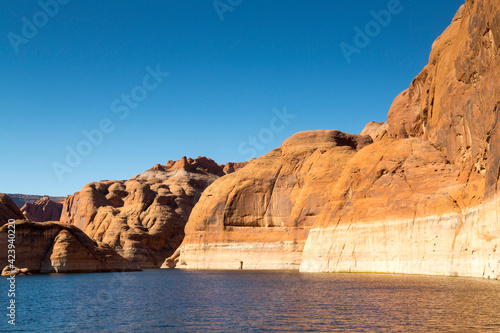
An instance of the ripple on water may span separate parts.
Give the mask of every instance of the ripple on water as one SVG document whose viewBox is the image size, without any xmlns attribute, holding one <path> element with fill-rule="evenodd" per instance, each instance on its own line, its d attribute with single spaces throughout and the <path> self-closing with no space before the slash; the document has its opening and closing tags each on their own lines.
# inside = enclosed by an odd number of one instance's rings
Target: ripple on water
<svg viewBox="0 0 500 333">
<path fill-rule="evenodd" d="M 143 272 L 85 274 L 39 275 L 17 278 L 16 309 L 16 327 L 12 329 L 5 319 L 0 325 L 2 330 L 16 331 L 49 332 L 222 332 L 247 331 L 290 332 L 418 332 L 438 331 L 461 332 L 500 332 L 500 282 L 478 279 L 368 274 L 313 274 L 292 272 L 147 270 Z M 7 281 L 2 278 L 2 288 L 7 288 Z M 9 301 L 4 294 L 4 304 Z"/>
</svg>

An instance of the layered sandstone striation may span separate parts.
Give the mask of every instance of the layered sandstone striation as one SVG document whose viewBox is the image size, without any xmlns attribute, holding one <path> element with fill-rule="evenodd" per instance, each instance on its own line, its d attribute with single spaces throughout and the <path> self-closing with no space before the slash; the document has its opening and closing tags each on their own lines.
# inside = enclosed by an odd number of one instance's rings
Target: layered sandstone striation
<svg viewBox="0 0 500 333">
<path fill-rule="evenodd" d="M 245 164 L 232 163 L 221 165 L 206 157 L 191 159 L 184 157 L 178 161 L 170 161 L 165 165 L 158 165 L 126 181 L 104 181 L 91 183 L 83 187 L 81 191 L 65 198 L 61 222 L 75 225 L 96 241 L 106 244 L 123 256 L 142 268 L 160 267 L 166 257 L 170 256 L 177 249 L 184 237 L 184 228 L 193 207 L 206 187 L 220 177 L 241 167 Z"/>
<path fill-rule="evenodd" d="M 353 194 L 347 202 L 338 199 L 338 193 L 333 193 L 331 202 L 327 205 L 310 233 L 304 252 L 301 271 L 332 271 L 409 273 L 472 276 L 494 278 L 500 278 L 500 231 L 498 186 L 500 171 L 500 138 L 498 120 L 500 97 L 500 3 L 492 0 L 468 1 L 459 10 L 450 26 L 434 43 L 428 64 L 405 91 L 396 98 L 389 112 L 387 123 L 388 138 L 360 151 L 357 157 L 351 161 L 345 172 L 364 164 L 365 177 L 354 178 L 339 186 L 339 191 L 350 190 Z"/>
<path fill-rule="evenodd" d="M 297 268 L 309 272 L 376 272 L 470 276 L 500 278 L 500 204 L 499 200 L 500 162 L 500 130 L 498 122 L 500 98 L 500 3 L 493 0 L 467 1 L 455 16 L 450 26 L 434 43 L 428 64 L 407 89 L 396 98 L 389 111 L 387 123 L 368 123 L 361 136 L 351 136 L 332 131 L 316 131 L 297 134 L 283 143 L 282 147 L 252 162 L 237 172 L 214 182 L 204 193 L 192 213 L 186 228 L 186 237 L 179 251 L 165 262 L 166 266 L 194 268 L 239 268 L 242 260 L 244 268 Z"/>
<path fill-rule="evenodd" d="M 13 227 L 9 224 L 0 228 L 0 245 L 1 249 L 7 249 L 9 244 L 7 235 L 9 229 L 15 229 L 15 266 L 26 268 L 31 273 L 65 273 L 88 272 L 129 271 L 140 270 L 137 266 L 133 265 L 106 245 L 98 243 L 92 240 L 75 226 L 54 222 L 36 222 L 17 220 Z M 0 251 L 0 262 L 7 263 L 7 250 Z"/>
<path fill-rule="evenodd" d="M 30 220 L 36 222 L 59 221 L 60 219 L 63 206 L 62 202 L 55 202 L 51 200 L 48 196 L 44 196 L 38 200 L 34 203 L 26 203 L 22 206 L 21 210 L 24 215 Z"/>
<path fill-rule="evenodd" d="M 186 238 L 180 251 L 176 255 L 165 262 L 165 267 L 171 267 L 178 263 L 177 267 L 220 269 L 298 269 L 301 261 L 301 254 L 310 228 L 328 200 L 325 192 L 334 182 L 342 172 L 346 163 L 363 147 L 372 143 L 372 139 L 368 136 L 352 135 L 333 130 L 324 130 L 299 133 L 286 140 L 281 147 L 251 162 L 239 171 L 220 179 L 207 188 L 192 213 L 186 229 Z"/>
</svg>

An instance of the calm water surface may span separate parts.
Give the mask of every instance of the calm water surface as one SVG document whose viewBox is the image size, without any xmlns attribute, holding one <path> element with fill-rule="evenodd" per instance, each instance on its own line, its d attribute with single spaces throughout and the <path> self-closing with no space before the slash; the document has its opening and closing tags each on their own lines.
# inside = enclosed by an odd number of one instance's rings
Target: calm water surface
<svg viewBox="0 0 500 333">
<path fill-rule="evenodd" d="M 3 312 L 0 331 L 5 332 L 235 332 L 241 331 L 262 332 L 457 332 L 500 332 L 500 282 L 476 279 L 410 276 L 341 274 L 309 274 L 285 272 L 149 270 L 142 272 L 85 274 L 41 275 L 16 278 L 16 327 L 8 326 L 6 313 L 8 284 L 5 278 L 1 278 Z"/>
</svg>

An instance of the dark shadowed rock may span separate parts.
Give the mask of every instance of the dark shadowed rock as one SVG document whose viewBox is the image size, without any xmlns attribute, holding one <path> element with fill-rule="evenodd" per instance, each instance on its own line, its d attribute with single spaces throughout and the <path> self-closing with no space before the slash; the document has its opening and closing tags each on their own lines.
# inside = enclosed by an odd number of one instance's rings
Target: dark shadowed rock
<svg viewBox="0 0 500 333">
<path fill-rule="evenodd" d="M 64 273 L 87 272 L 122 271 L 140 270 L 137 266 L 133 266 L 130 262 L 119 255 L 106 245 L 100 244 L 92 240 L 79 229 L 73 226 L 55 222 L 36 222 L 26 221 L 15 221 L 15 235 L 16 265 L 27 269 L 33 273 Z M 0 248 L 8 249 L 8 229 L 13 229 L 5 224 L 0 230 Z M 0 262 L 7 263 L 7 251 L 0 251 Z"/>
<path fill-rule="evenodd" d="M 22 213 L 19 208 L 12 200 L 7 194 L 0 193 L 0 226 L 4 225 L 10 219 L 18 220 L 19 219 L 26 219 Z"/>
</svg>

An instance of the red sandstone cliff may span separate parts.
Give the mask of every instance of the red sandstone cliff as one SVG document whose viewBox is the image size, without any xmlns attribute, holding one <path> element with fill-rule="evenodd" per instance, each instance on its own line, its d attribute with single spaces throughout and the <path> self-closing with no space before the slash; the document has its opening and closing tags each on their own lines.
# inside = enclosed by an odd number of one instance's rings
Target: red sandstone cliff
<svg viewBox="0 0 500 333">
<path fill-rule="evenodd" d="M 355 149 L 332 143 L 319 132 L 301 133 L 284 142 L 282 148 L 258 159 L 232 175 L 215 181 L 204 193 L 195 207 L 186 227 L 186 237 L 178 253 L 168 263 L 178 261 L 180 266 L 190 268 L 240 268 L 235 262 L 244 261 L 246 268 L 295 268 L 300 253 L 301 270 L 409 273 L 475 276 L 498 278 L 500 274 L 500 231 L 498 187 L 500 179 L 500 130 L 498 122 L 500 99 L 500 2 L 492 0 L 467 0 L 457 13 L 450 26 L 434 43 L 428 65 L 395 100 L 384 124 L 370 123 L 363 132 L 374 140 L 373 144 Z M 311 227 L 302 253 L 301 246 L 290 247 L 296 239 L 303 240 Z M 298 238 L 297 228 L 302 226 L 305 234 Z M 283 229 L 280 236 L 273 238 L 278 227 Z"/>
<path fill-rule="evenodd" d="M 22 206 L 21 210 L 28 220 L 38 222 L 55 221 L 59 221 L 61 214 L 63 206 L 62 202 L 55 202 L 50 200 L 48 196 L 45 196 L 33 203 L 26 203 Z"/>
</svg>

